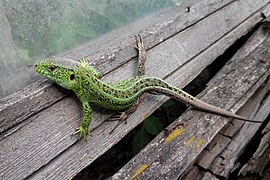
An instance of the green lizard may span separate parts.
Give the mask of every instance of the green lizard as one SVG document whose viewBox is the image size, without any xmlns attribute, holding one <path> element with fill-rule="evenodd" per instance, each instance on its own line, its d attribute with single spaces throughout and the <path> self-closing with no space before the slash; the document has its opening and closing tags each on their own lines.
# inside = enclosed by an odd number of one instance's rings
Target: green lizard
<svg viewBox="0 0 270 180">
<path fill-rule="evenodd" d="M 65 88 L 74 91 L 82 103 L 83 115 L 80 127 L 77 128 L 75 134 L 79 134 L 81 139 L 82 135 L 86 140 L 86 135 L 90 133 L 88 127 L 90 124 L 92 111 L 90 103 L 92 103 L 105 108 L 115 110 L 126 110 L 112 117 L 111 120 L 119 120 L 119 122 L 125 121 L 130 113 L 134 112 L 140 102 L 143 98 L 146 91 L 155 94 L 163 94 L 169 96 L 186 104 L 201 110 L 220 115 L 246 121 L 260 123 L 262 122 L 254 121 L 249 119 L 221 109 L 206 103 L 194 97 L 180 89 L 171 85 L 160 79 L 153 77 L 148 77 L 144 76 L 145 72 L 144 63 L 146 59 L 146 52 L 141 36 L 136 36 L 137 44 L 136 48 L 137 48 L 139 56 L 139 64 L 136 77 L 132 79 L 123 80 L 114 84 L 104 82 L 100 80 L 101 74 L 93 67 L 88 64 L 86 60 L 75 61 L 67 59 L 55 57 L 40 61 L 35 64 L 34 67 L 36 71 L 46 78 L 55 82 Z"/>
</svg>

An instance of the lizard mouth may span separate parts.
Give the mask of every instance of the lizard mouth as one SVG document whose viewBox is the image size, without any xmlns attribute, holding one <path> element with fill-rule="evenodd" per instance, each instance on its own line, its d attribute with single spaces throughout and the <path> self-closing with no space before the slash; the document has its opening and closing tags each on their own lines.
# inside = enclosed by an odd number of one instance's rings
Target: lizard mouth
<svg viewBox="0 0 270 180">
<path fill-rule="evenodd" d="M 52 77 L 48 71 L 44 69 L 37 63 L 35 65 L 34 63 L 34 68 L 36 72 L 37 72 L 43 76 L 44 76 L 48 79 L 51 79 L 52 81 Z"/>
<path fill-rule="evenodd" d="M 41 69 L 40 66 L 36 63 L 34 66 L 35 71 L 41 74 L 44 74 L 44 70 Z"/>
<path fill-rule="evenodd" d="M 34 67 L 35 71 L 40 72 L 40 69 L 37 63 L 33 65 L 35 66 Z"/>
</svg>

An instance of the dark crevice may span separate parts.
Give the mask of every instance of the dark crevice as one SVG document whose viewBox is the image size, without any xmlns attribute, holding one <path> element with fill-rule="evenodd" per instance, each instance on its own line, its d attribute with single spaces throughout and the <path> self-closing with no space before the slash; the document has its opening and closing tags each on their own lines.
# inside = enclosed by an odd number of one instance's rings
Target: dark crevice
<svg viewBox="0 0 270 180">
<path fill-rule="evenodd" d="M 239 176 L 238 174 L 241 169 L 251 158 L 256 151 L 260 144 L 261 140 L 264 135 L 261 133 L 262 131 L 266 126 L 269 122 L 270 121 L 264 121 L 262 125 L 260 127 L 256 133 L 252 138 L 248 144 L 245 149 L 245 152 L 241 155 L 236 163 L 236 164 L 238 163 L 242 166 L 240 166 L 237 168 L 230 174 L 228 179 L 235 179 L 239 178 Z M 247 176 L 254 176 L 258 178 L 259 178 L 259 175 L 257 174 L 250 175 L 252 174 L 250 173 L 249 172 Z M 270 120 L 270 113 L 266 119 Z"/>
<path fill-rule="evenodd" d="M 133 151 L 132 146 L 132 142 L 137 133 L 143 128 L 143 122 L 135 128 L 119 142 L 113 146 L 113 147 L 87 167 L 84 169 L 76 176 L 72 179 L 106 179 L 114 174 L 132 158 L 137 154 L 132 153 Z M 190 83 L 186 86 L 183 90 L 195 96 L 205 89 L 207 84 L 231 58 L 246 42 L 251 35 L 257 30 L 259 25 L 257 26 L 237 41 L 232 45 L 220 56 L 211 64 L 206 68 Z M 183 113 L 187 108 L 184 104 L 174 100 L 169 100 L 162 106 L 154 112 L 151 116 L 158 118 L 163 126 L 162 127 L 163 129 L 169 125 Z M 155 138 L 155 135 L 151 135 L 146 138 L 150 141 Z M 166 103 L 174 105 L 167 107 Z M 222 177 L 218 177 L 216 178 L 222 179 Z"/>
</svg>

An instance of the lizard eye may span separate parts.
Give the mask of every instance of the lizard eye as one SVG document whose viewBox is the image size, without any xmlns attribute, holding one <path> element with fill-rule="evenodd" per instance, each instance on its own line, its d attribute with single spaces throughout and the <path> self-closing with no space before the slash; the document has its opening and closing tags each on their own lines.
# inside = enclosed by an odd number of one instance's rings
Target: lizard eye
<svg viewBox="0 0 270 180">
<path fill-rule="evenodd" d="M 51 73 L 52 72 L 57 68 L 54 66 L 49 66 L 48 69 Z"/>
<path fill-rule="evenodd" d="M 73 74 L 70 75 L 70 80 L 74 80 L 75 79 L 75 75 Z"/>
</svg>

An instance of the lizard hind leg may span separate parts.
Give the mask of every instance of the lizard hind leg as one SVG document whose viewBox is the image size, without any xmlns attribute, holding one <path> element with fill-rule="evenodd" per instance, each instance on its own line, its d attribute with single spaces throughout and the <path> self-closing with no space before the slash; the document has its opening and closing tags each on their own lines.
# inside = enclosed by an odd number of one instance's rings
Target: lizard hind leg
<svg viewBox="0 0 270 180">
<path fill-rule="evenodd" d="M 121 111 L 123 112 L 118 112 L 110 117 L 110 118 L 105 121 L 118 121 L 118 122 L 113 129 L 109 132 L 110 134 L 113 133 L 114 130 L 123 122 L 125 122 L 125 124 L 127 123 L 127 119 L 128 115 L 126 112 L 127 111 Z"/>
<path fill-rule="evenodd" d="M 135 112 L 139 104 L 143 99 L 145 95 L 143 93 L 142 95 L 138 97 L 133 105 L 128 108 L 124 111 L 117 112 L 117 113 L 113 115 L 108 119 L 105 121 L 118 121 L 118 122 L 114 128 L 110 131 L 110 135 L 122 122 L 125 122 L 126 124 L 128 116 L 134 112 Z"/>
<path fill-rule="evenodd" d="M 137 45 L 135 46 L 135 49 L 139 50 L 138 51 L 138 60 L 139 62 L 137 70 L 137 77 L 145 75 L 145 67 L 146 55 L 146 51 L 143 40 L 140 34 L 136 36 L 135 37 Z"/>
<path fill-rule="evenodd" d="M 146 55 L 146 51 L 143 40 L 140 34 L 136 36 L 135 35 L 136 43 L 135 49 L 139 50 L 138 51 L 138 61 L 139 63 L 137 69 L 137 74 L 135 79 L 141 76 L 145 75 L 145 67 Z M 128 116 L 136 110 L 139 104 L 143 99 L 145 96 L 145 94 L 143 94 L 139 96 L 131 107 L 127 108 L 125 111 L 121 111 L 117 113 L 110 117 L 107 121 L 119 121 L 117 125 L 114 127 L 110 133 L 110 134 L 123 122 L 125 122 L 126 123 Z M 118 83 L 115 84 L 116 87 L 121 87 L 123 88 L 128 87 L 133 84 L 134 80 L 134 79 L 132 79 L 130 80 L 122 81 Z"/>
</svg>

